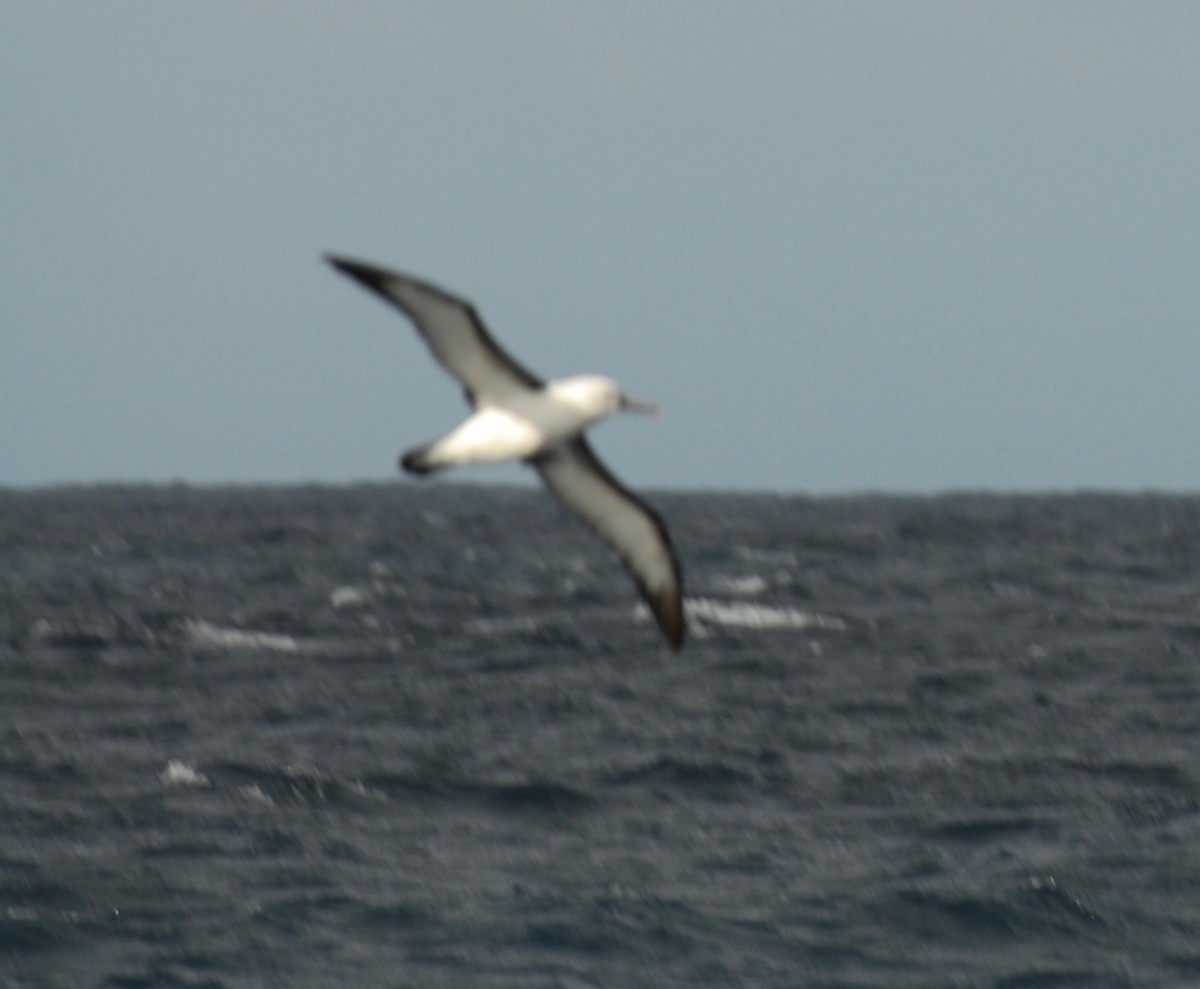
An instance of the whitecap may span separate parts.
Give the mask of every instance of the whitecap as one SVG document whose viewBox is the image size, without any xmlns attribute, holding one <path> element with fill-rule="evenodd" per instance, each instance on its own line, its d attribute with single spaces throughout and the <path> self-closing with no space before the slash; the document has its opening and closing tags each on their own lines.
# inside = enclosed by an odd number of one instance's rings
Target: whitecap
<svg viewBox="0 0 1200 989">
<path fill-rule="evenodd" d="M 225 649 L 255 649 L 285 652 L 297 652 L 300 646 L 292 636 L 282 634 L 217 626 L 204 620 L 190 619 L 185 622 L 186 633 L 193 642 L 202 646 Z"/>
<path fill-rule="evenodd" d="M 687 613 L 692 620 L 711 623 L 727 627 L 750 628 L 765 630 L 814 630 L 843 631 L 846 627 L 844 620 L 834 616 L 828 616 L 802 611 L 788 607 L 772 606 L 742 602 L 726 602 L 704 598 L 688 598 L 687 603 Z"/>
<path fill-rule="evenodd" d="M 551 619 L 546 616 L 509 616 L 507 617 L 473 619 L 464 623 L 463 628 L 470 634 L 480 636 L 496 636 L 514 634 L 527 634 L 536 632 L 550 624 Z"/>
<path fill-rule="evenodd" d="M 336 610 L 363 607 L 368 601 L 368 594 L 361 589 L 351 586 L 341 586 L 332 591 L 330 595 L 330 604 Z"/>
<path fill-rule="evenodd" d="M 713 582 L 716 587 L 728 593 L 743 596 L 754 596 L 765 590 L 768 586 L 767 580 L 759 575 L 753 574 L 746 576 L 738 577 L 728 576 L 715 578 Z"/>
<path fill-rule="evenodd" d="M 794 553 L 786 550 L 765 550 L 757 547 L 737 546 L 733 548 L 733 554 L 743 561 L 755 563 L 765 563 L 779 566 L 792 567 L 796 565 L 798 561 Z"/>
<path fill-rule="evenodd" d="M 251 801 L 269 806 L 274 806 L 274 801 L 261 787 L 258 783 L 253 783 L 239 788 L 237 792 L 243 797 Z"/>
<path fill-rule="evenodd" d="M 170 759 L 159 775 L 160 781 L 166 785 L 201 787 L 211 786 L 211 781 L 205 774 L 194 767 L 180 760 Z"/>
</svg>

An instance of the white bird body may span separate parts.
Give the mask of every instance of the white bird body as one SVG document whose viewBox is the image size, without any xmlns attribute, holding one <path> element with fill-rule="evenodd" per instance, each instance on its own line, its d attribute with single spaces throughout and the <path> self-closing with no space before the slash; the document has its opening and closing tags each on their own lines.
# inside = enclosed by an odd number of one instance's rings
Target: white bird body
<svg viewBox="0 0 1200 989">
<path fill-rule="evenodd" d="M 530 459 L 544 449 L 579 435 L 588 426 L 617 411 L 632 400 L 623 398 L 615 382 L 599 376 L 585 375 L 547 382 L 542 393 L 521 388 L 500 394 L 480 404 L 475 412 L 451 432 L 424 448 L 422 462 L 432 469 L 470 463 L 486 463 Z"/>
<path fill-rule="evenodd" d="M 358 262 L 329 257 L 330 263 L 408 314 L 438 361 L 463 384 L 474 411 L 463 423 L 439 439 L 403 454 L 400 466 L 413 473 L 426 474 L 460 464 L 522 460 L 534 466 L 552 492 L 616 552 L 636 582 L 671 647 L 679 649 L 684 633 L 682 578 L 666 529 L 657 513 L 620 484 L 596 457 L 582 434 L 587 427 L 616 412 L 626 410 L 657 414 L 657 405 L 624 395 L 613 380 L 597 375 L 577 376 L 543 383 L 499 348 L 470 304 L 420 280 Z"/>
<path fill-rule="evenodd" d="M 426 448 L 422 461 L 430 470 L 462 464 L 501 462 L 514 459 L 526 459 L 534 454 L 543 446 L 547 434 L 518 409 L 501 403 L 482 407 L 452 431 Z"/>
</svg>

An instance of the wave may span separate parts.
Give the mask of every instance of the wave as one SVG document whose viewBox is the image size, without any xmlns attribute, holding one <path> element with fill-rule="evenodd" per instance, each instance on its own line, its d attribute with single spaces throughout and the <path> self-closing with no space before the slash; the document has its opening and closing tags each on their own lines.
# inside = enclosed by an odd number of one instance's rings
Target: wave
<svg viewBox="0 0 1200 989">
<path fill-rule="evenodd" d="M 721 759 L 709 759 L 678 757 L 660 755 L 651 759 L 617 769 L 609 774 L 607 782 L 615 786 L 662 784 L 697 790 L 713 796 L 724 796 L 730 788 L 753 784 L 753 775 Z"/>
<path fill-rule="evenodd" d="M 548 626 L 567 617 L 565 613 L 553 615 L 542 615 L 510 616 L 495 618 L 476 618 L 464 622 L 463 629 L 473 636 L 496 636 L 514 634 L 529 634 L 539 632 Z"/>
<path fill-rule="evenodd" d="M 491 805 L 498 809 L 516 813 L 553 814 L 575 813 L 590 808 L 594 802 L 592 797 L 581 789 L 553 781 L 534 778 L 534 779 L 500 783 L 484 783 L 479 788 L 480 795 Z"/>
<path fill-rule="evenodd" d="M 693 622 L 707 623 L 729 627 L 765 630 L 809 630 L 844 631 L 847 627 L 844 619 L 799 610 L 784 606 L 773 606 L 743 602 L 722 601 L 708 598 L 687 598 L 687 614 Z"/>
<path fill-rule="evenodd" d="M 497 780 L 460 772 L 435 760 L 390 772 L 351 776 L 311 764 L 261 765 L 239 761 L 218 762 L 207 773 L 185 762 L 171 759 L 158 776 L 163 785 L 204 788 L 216 787 L 234 793 L 249 802 L 267 806 L 338 806 L 361 810 L 390 804 L 411 807 L 446 802 L 486 808 L 500 813 L 557 816 L 581 813 L 595 806 L 596 798 L 584 787 L 534 775 Z"/>
<path fill-rule="evenodd" d="M 300 645 L 294 637 L 284 634 L 252 630 L 246 630 L 216 625 L 201 619 L 187 619 L 184 623 L 184 629 L 187 636 L 194 644 L 205 647 L 221 649 L 249 649 L 293 653 L 300 651 Z"/>
<path fill-rule="evenodd" d="M 171 786 L 211 787 L 211 781 L 205 774 L 194 767 L 180 760 L 170 759 L 159 775 L 162 784 Z"/>
<path fill-rule="evenodd" d="M 366 807 L 388 801 L 388 795 L 358 778 L 350 777 L 345 778 L 307 763 L 279 765 L 260 765 L 239 761 L 219 762 L 210 767 L 211 776 L 177 760 L 172 760 L 160 776 L 164 783 L 172 782 L 178 785 L 213 786 L 232 791 L 247 801 L 267 806 L 286 805 Z M 193 781 L 192 775 L 199 778 L 199 782 Z"/>
<path fill-rule="evenodd" d="M 142 646 L 154 644 L 155 633 L 143 623 L 134 617 L 112 613 L 99 615 L 40 617 L 29 626 L 29 635 L 32 640 L 50 647 L 79 650 L 100 650 L 115 646 Z"/>
<path fill-rule="evenodd" d="M 714 578 L 713 585 L 726 593 L 741 596 L 755 596 L 768 588 L 768 581 L 760 575 L 756 574 L 745 576 L 722 576 Z"/>
<path fill-rule="evenodd" d="M 370 594 L 358 587 L 346 585 L 335 588 L 329 595 L 330 606 L 336 611 L 363 607 L 370 602 Z"/>
</svg>

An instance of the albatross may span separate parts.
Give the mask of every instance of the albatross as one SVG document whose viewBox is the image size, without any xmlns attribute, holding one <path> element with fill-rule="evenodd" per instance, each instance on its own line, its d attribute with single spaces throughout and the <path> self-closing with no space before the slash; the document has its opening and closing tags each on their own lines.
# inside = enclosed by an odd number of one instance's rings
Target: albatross
<svg viewBox="0 0 1200 989">
<path fill-rule="evenodd" d="M 680 568 L 664 523 L 658 513 L 621 484 L 596 456 L 583 434 L 587 427 L 621 410 L 657 414 L 657 405 L 624 394 L 612 379 L 596 375 L 583 375 L 543 382 L 506 353 L 491 336 L 472 304 L 422 280 L 351 259 L 326 255 L 328 263 L 383 298 L 410 319 L 437 361 L 462 385 L 473 414 L 445 436 L 402 454 L 400 465 L 405 471 L 422 476 L 459 464 L 520 460 L 534 467 L 552 494 L 614 551 L 632 577 L 672 650 L 681 647 L 685 629 Z"/>
</svg>

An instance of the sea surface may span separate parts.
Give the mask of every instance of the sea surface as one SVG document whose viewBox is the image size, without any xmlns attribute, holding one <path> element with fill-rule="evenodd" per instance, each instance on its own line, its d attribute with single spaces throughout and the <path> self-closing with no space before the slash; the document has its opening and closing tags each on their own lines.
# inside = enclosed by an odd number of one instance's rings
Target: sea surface
<svg viewBox="0 0 1200 989">
<path fill-rule="evenodd" d="M 652 494 L 671 528 L 688 578 L 689 640 L 679 655 L 666 649 L 617 562 L 539 491 L 437 484 L 323 488 L 114 487 L 0 491 L 0 987 L 34 987 L 874 987 L 1032 989 L 1200 986 L 1200 497 L 1079 495 L 813 498 L 714 494 Z"/>
</svg>

